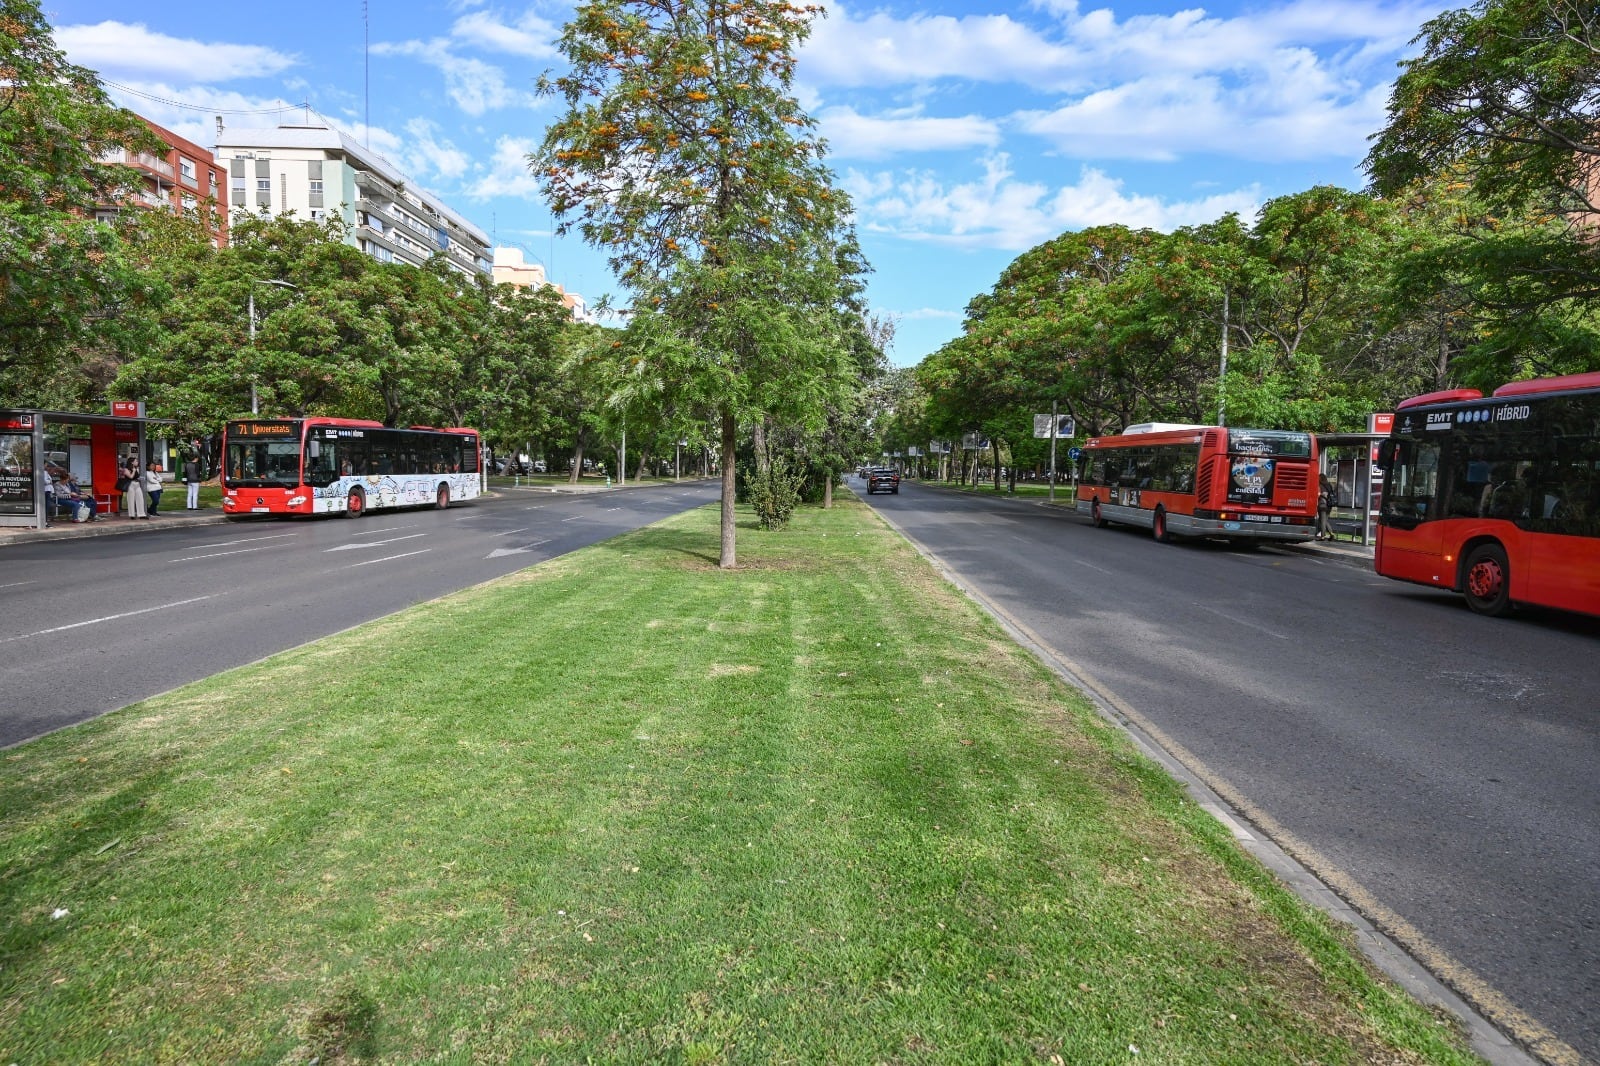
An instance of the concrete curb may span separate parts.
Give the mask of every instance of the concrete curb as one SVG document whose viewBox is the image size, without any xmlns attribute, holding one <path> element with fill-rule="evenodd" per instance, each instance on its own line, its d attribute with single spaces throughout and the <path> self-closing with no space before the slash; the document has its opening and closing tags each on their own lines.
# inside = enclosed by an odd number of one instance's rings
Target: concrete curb
<svg viewBox="0 0 1600 1066">
<path fill-rule="evenodd" d="M 0 547 L 28 544 L 41 544 L 59 541 L 138 533 L 149 533 L 164 529 L 191 528 L 195 526 L 219 524 L 228 519 L 221 511 L 208 510 L 195 514 L 180 512 L 163 512 L 147 521 L 122 518 L 106 518 L 84 523 L 56 522 L 46 529 L 20 528 L 0 529 Z"/>
</svg>

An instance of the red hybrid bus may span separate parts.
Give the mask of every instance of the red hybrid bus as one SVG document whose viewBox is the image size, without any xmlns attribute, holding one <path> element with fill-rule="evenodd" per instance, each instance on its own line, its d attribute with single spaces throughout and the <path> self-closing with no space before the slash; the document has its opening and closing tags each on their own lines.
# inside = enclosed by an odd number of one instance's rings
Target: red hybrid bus
<svg viewBox="0 0 1600 1066">
<path fill-rule="evenodd" d="M 1390 438 L 1380 445 L 1380 464 L 1385 472 L 1385 491 L 1378 522 L 1375 567 L 1380 575 L 1462 592 L 1473 611 L 1499 617 L 1521 602 L 1600 616 L 1600 372 L 1510 383 L 1486 397 L 1474 389 L 1449 390 L 1415 397 L 1398 405 Z"/>
<path fill-rule="evenodd" d="M 225 425 L 222 474 L 223 508 L 228 516 L 341 514 L 356 519 L 368 510 L 429 505 L 442 509 L 455 502 L 480 496 L 481 453 L 478 431 L 467 428 L 438 429 L 430 427 L 390 428 L 373 421 L 327 418 L 232 420 Z"/>
<path fill-rule="evenodd" d="M 1150 528 L 1156 540 L 1165 543 L 1176 537 L 1222 537 L 1243 541 L 1304 541 L 1314 539 L 1318 489 L 1316 440 L 1308 432 L 1151 424 L 1131 426 L 1120 435 L 1090 439 L 1081 449 L 1076 510 L 1089 516 L 1097 527 L 1116 522 Z"/>
</svg>

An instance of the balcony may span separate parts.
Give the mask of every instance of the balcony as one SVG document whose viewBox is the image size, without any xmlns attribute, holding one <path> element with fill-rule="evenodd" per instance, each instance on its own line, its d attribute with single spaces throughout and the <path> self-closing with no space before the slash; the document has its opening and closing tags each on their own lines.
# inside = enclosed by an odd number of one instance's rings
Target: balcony
<svg viewBox="0 0 1600 1066">
<path fill-rule="evenodd" d="M 174 167 L 166 161 L 147 153 L 134 153 L 121 149 L 114 149 L 101 156 L 100 161 L 107 163 L 129 165 L 164 177 L 170 180 L 175 176 Z"/>
</svg>

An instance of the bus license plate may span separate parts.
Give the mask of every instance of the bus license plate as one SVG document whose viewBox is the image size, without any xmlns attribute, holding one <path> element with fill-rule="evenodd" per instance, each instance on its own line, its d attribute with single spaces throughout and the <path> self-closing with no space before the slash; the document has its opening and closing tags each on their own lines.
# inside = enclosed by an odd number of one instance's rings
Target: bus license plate
<svg viewBox="0 0 1600 1066">
<path fill-rule="evenodd" d="M 1283 516 L 1271 515 L 1248 514 L 1243 516 L 1243 520 L 1253 522 L 1281 523 L 1284 521 Z"/>
</svg>

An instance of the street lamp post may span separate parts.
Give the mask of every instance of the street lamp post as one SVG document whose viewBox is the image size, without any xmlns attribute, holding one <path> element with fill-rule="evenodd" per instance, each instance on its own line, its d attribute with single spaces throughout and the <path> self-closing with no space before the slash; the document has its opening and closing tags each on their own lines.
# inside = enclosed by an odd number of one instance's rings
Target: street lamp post
<svg viewBox="0 0 1600 1066">
<path fill-rule="evenodd" d="M 254 360 L 256 329 L 256 318 L 254 298 L 254 286 L 258 284 L 267 284 L 298 291 L 297 286 L 282 280 L 272 279 L 250 279 L 250 286 L 248 293 L 249 340 L 253 364 Z M 251 409 L 252 415 L 258 414 L 258 401 L 256 377 L 252 367 L 251 388 Z"/>
</svg>

